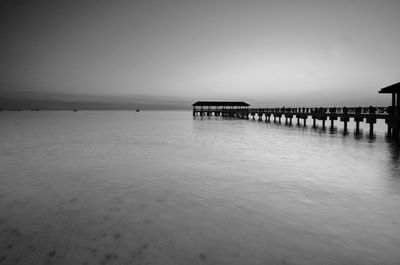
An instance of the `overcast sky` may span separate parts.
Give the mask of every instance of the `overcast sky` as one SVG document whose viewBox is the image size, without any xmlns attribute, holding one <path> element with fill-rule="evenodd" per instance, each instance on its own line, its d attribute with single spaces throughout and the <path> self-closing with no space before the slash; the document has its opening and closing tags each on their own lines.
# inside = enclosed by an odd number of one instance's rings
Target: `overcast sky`
<svg viewBox="0 0 400 265">
<path fill-rule="evenodd" d="M 400 0 L 355 1 L 347 0 L 324 1 L 286 0 L 268 1 L 235 0 L 213 1 L 203 0 L 83 1 L 53 1 L 0 1 L 0 85 L 2 90 L 18 90 L 37 92 L 118 95 L 146 95 L 184 97 L 196 99 L 252 99 L 256 102 L 293 102 L 294 98 L 304 103 L 330 98 L 333 103 L 351 99 L 376 98 L 386 97 L 376 94 L 379 88 L 400 81 Z"/>
</svg>

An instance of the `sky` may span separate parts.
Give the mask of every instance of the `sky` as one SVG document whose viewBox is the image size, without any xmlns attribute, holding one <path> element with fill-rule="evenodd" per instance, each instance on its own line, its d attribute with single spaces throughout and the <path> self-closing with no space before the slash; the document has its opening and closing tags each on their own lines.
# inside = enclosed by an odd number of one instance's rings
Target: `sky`
<svg viewBox="0 0 400 265">
<path fill-rule="evenodd" d="M 138 1 L 98 0 L 38 1 L 0 0 L 0 95 L 5 100 L 9 97 L 54 97 L 75 99 L 96 97 L 131 98 L 142 96 L 157 99 L 184 99 L 188 102 L 200 100 L 244 100 L 253 105 L 267 106 L 332 104 L 389 105 L 390 98 L 376 93 L 381 88 L 400 81 L 400 1 L 304 0 L 253 1 L 249 0 L 148 0 Z"/>
</svg>

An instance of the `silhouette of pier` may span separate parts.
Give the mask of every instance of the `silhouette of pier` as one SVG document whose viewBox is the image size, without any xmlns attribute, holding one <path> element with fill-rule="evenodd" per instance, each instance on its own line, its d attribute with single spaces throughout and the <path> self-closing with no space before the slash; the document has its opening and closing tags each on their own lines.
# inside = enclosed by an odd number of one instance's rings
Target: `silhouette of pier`
<svg viewBox="0 0 400 265">
<path fill-rule="evenodd" d="M 372 136 L 374 130 L 374 126 L 379 118 L 384 120 L 387 125 L 387 133 L 389 137 L 399 139 L 400 117 L 400 82 L 393 85 L 381 89 L 378 93 L 388 93 L 392 94 L 392 105 L 387 107 L 378 107 L 374 106 L 362 107 L 292 107 L 270 108 L 250 108 L 249 104 L 245 102 L 221 101 L 199 101 L 193 104 L 193 116 L 218 116 L 233 117 L 241 119 L 253 119 L 257 116 L 258 120 L 262 121 L 271 122 L 271 117 L 275 123 L 282 123 L 282 118 L 285 118 L 285 124 L 293 125 L 295 119 L 296 124 L 306 126 L 307 121 L 310 117 L 313 122 L 313 127 L 316 127 L 317 120 L 322 123 L 322 128 L 326 129 L 326 121 L 330 122 L 330 128 L 334 128 L 335 121 L 343 122 L 344 133 L 348 130 L 348 122 L 352 119 L 356 125 L 356 133 L 360 132 L 360 123 L 364 122 L 369 124 L 369 131 Z"/>
</svg>

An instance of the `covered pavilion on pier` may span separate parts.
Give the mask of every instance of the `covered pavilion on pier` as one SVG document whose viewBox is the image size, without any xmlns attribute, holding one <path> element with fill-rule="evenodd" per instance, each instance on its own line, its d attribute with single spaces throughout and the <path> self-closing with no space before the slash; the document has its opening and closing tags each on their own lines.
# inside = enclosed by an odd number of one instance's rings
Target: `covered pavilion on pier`
<svg viewBox="0 0 400 265">
<path fill-rule="evenodd" d="M 194 116 L 198 114 L 201 116 L 205 115 L 210 116 L 211 116 L 213 112 L 216 116 L 222 115 L 226 115 L 239 111 L 248 111 L 250 105 L 249 104 L 245 102 L 233 101 L 198 101 L 193 104 L 192 103 L 193 109 L 193 114 Z"/>
<path fill-rule="evenodd" d="M 400 130 L 400 82 L 399 82 L 383 88 L 379 91 L 379 93 L 384 94 L 392 94 L 392 103 L 388 110 L 389 117 L 390 118 L 386 121 L 389 127 L 388 133 L 393 135 L 396 138 L 400 137 L 399 136 Z"/>
</svg>

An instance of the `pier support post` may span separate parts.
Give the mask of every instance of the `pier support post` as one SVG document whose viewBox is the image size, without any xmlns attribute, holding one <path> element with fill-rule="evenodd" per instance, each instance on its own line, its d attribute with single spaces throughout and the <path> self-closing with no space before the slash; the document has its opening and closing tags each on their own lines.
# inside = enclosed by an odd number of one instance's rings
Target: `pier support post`
<svg viewBox="0 0 400 265">
<path fill-rule="evenodd" d="M 299 127 L 300 123 L 300 119 L 297 115 L 297 124 Z"/>
<path fill-rule="evenodd" d="M 285 124 L 287 125 L 289 122 L 290 127 L 292 125 L 292 121 L 293 115 L 292 113 L 288 113 L 286 114 L 285 115 L 286 120 Z"/>
<path fill-rule="evenodd" d="M 388 137 L 391 137 L 392 135 L 392 128 L 391 123 L 391 119 L 390 117 L 385 119 L 385 123 L 387 124 L 387 133 Z"/>
<path fill-rule="evenodd" d="M 355 118 L 354 116 L 354 120 L 356 123 L 356 134 L 358 134 L 360 130 L 359 128 L 359 124 L 361 121 L 362 123 L 364 119 L 362 117 L 356 116 Z"/>
<path fill-rule="evenodd" d="M 316 118 L 313 117 L 313 128 L 317 127 L 316 126 Z"/>
<path fill-rule="evenodd" d="M 347 133 L 348 128 L 347 130 L 347 124 L 349 120 L 349 117 L 345 116 L 342 116 L 340 119 L 340 121 L 344 122 L 344 133 Z"/>
<path fill-rule="evenodd" d="M 322 129 L 326 129 L 325 122 L 327 118 L 327 116 L 322 116 L 318 118 L 320 119 L 318 120 L 322 120 Z"/>
<path fill-rule="evenodd" d="M 376 123 L 376 117 L 374 116 L 370 116 L 372 117 L 368 117 L 366 120 L 367 124 L 368 122 L 370 126 L 369 133 L 371 135 L 373 135 L 374 124 Z"/>
<path fill-rule="evenodd" d="M 333 130 L 334 130 L 334 121 L 338 119 L 338 117 L 336 116 L 329 116 L 329 118 L 331 122 L 331 124 L 330 129 Z"/>
<path fill-rule="evenodd" d="M 394 125 L 393 123 L 394 129 L 393 135 L 397 141 L 398 139 L 399 141 L 400 129 L 400 93 L 397 93 L 397 101 L 396 106 L 394 112 L 395 112 L 394 121 Z"/>
<path fill-rule="evenodd" d="M 397 117 L 396 101 L 396 97 L 395 93 L 392 93 L 392 106 L 393 110 L 392 125 L 392 137 L 393 135 L 396 139 L 397 129 L 396 123 L 397 119 L 396 115 Z"/>
<path fill-rule="evenodd" d="M 304 124 L 304 128 L 306 125 L 306 123 L 307 117 L 305 117 L 303 118 Z"/>
</svg>

